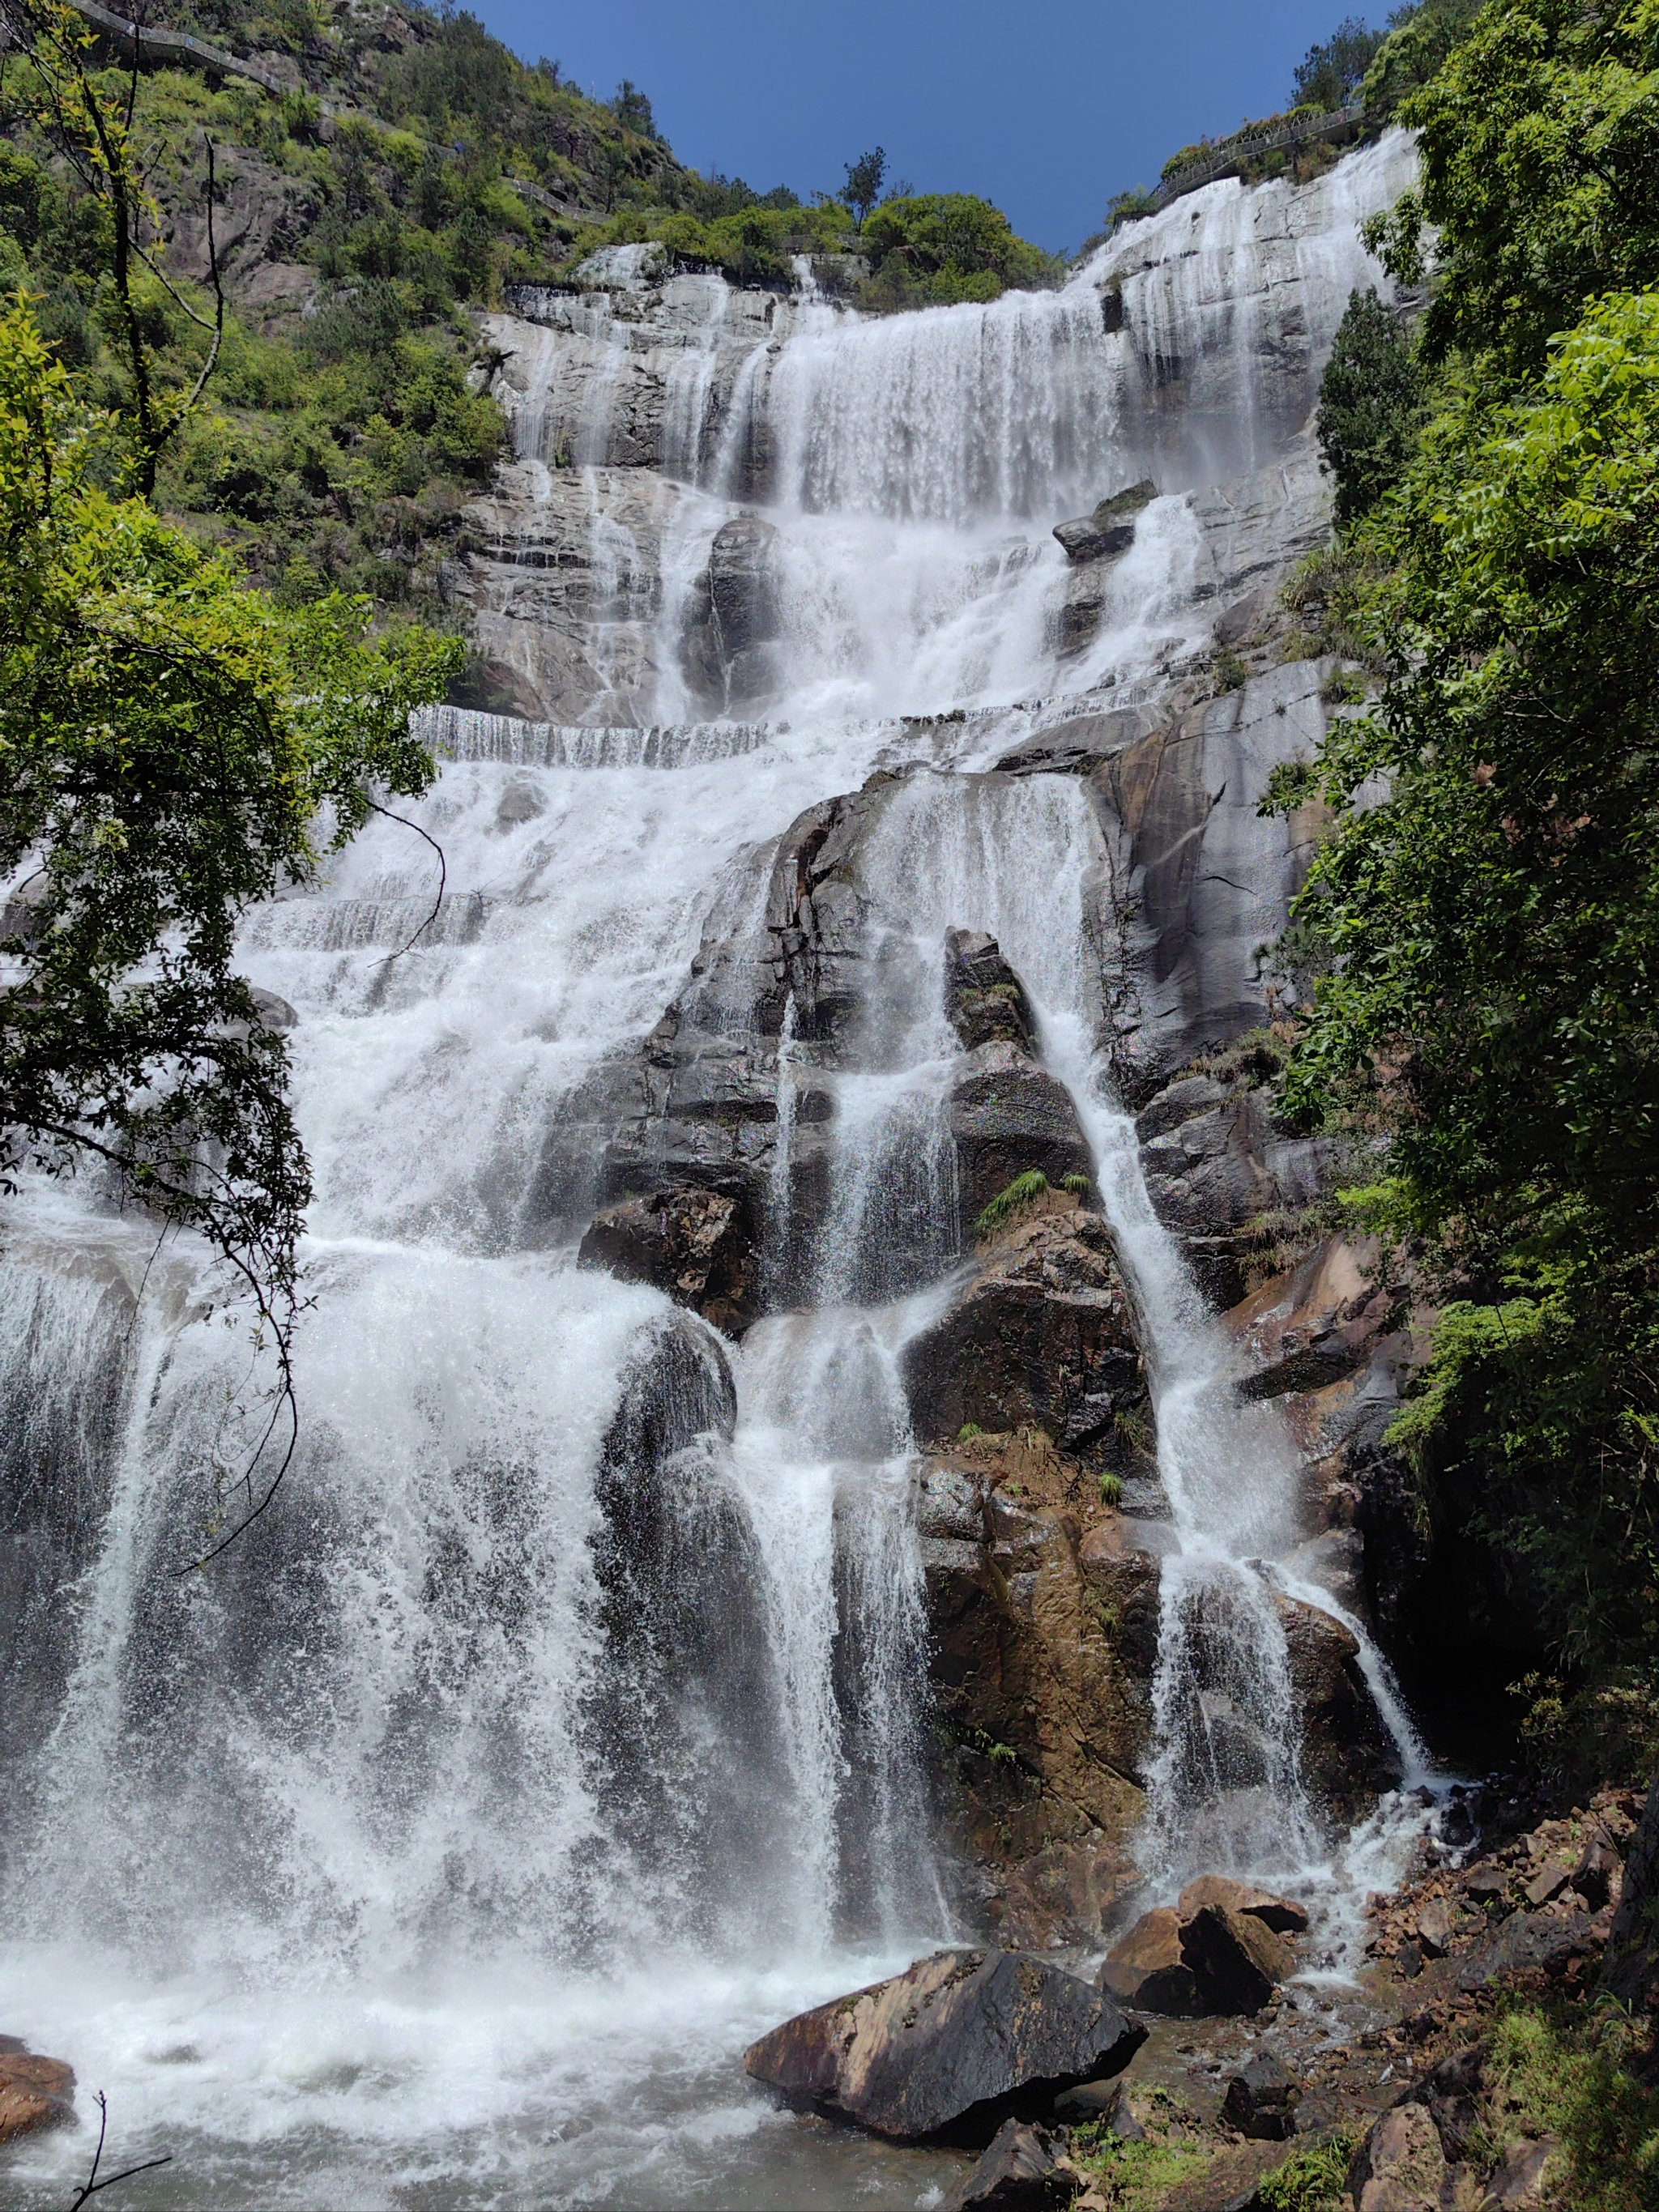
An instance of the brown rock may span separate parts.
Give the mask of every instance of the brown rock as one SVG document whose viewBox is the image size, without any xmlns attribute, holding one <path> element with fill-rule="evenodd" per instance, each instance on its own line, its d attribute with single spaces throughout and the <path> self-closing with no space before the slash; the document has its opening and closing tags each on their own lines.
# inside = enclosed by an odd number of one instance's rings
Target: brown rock
<svg viewBox="0 0 1659 2212">
<path fill-rule="evenodd" d="M 1450 1948 L 1454 1929 L 1453 1913 L 1444 1899 L 1432 1899 L 1421 1908 L 1416 1917 L 1417 1940 L 1425 1955 L 1434 1960 L 1444 1956 Z"/>
<path fill-rule="evenodd" d="M 1197 1981 L 1201 2008 L 1206 2012 L 1253 2014 L 1267 2004 L 1276 1986 L 1294 1972 L 1294 1960 L 1284 1941 L 1255 1919 L 1232 1913 L 1224 1905 L 1206 1904 L 1182 1925 L 1182 1955 Z"/>
<path fill-rule="evenodd" d="M 30 2052 L 18 2045 L 0 2053 L 0 2144 L 26 2134 L 72 2122 L 74 2116 L 72 2096 L 76 2078 L 72 2069 L 64 2063 Z"/>
<path fill-rule="evenodd" d="M 1487 2183 L 1486 2205 L 1494 2212 L 1520 2212 L 1520 2208 L 1539 2205 L 1552 2200 L 1547 2168 L 1559 2145 L 1552 2138 L 1516 2144 L 1509 2149 Z"/>
<path fill-rule="evenodd" d="M 918 1961 L 906 1972 L 801 2014 L 759 2039 L 745 2055 L 748 2073 L 777 2088 L 789 2102 L 853 2122 L 894 2141 L 915 2141 L 943 2134 L 984 2142 L 1007 2117 L 1031 2117 L 1048 2110 L 1059 2090 L 1121 2070 L 1145 2037 L 1098 1990 L 1038 1959 L 1007 1951 L 945 1950 Z"/>
<path fill-rule="evenodd" d="M 1006 2120 L 964 2182 L 945 2199 L 939 2212 L 1047 2212 L 1069 2203 L 1083 2186 L 1079 2174 L 1059 2162 L 1048 2135 L 1040 2128 L 1010 2118 Z"/>
<path fill-rule="evenodd" d="M 1526 1884 L 1524 1894 L 1528 1905 L 1536 1909 L 1550 1902 L 1565 1889 L 1572 1880 L 1572 1868 L 1561 1860 L 1551 1860 Z"/>
<path fill-rule="evenodd" d="M 1613 1899 L 1621 1875 L 1622 1863 L 1617 1847 L 1607 1830 L 1599 1824 L 1588 1835 L 1572 1875 L 1572 1886 L 1593 1910 L 1599 1910 Z"/>
<path fill-rule="evenodd" d="M 1376 2123 L 1351 2160 L 1346 2183 L 1359 2212 L 1404 2212 L 1404 2208 L 1437 2208 L 1447 2166 L 1441 2139 L 1427 2106 L 1413 2101 L 1393 2108 Z"/>
<path fill-rule="evenodd" d="M 753 1316 L 757 1294 L 752 1225 L 742 1200 L 726 1193 L 695 1187 L 623 1199 L 598 1212 L 580 1242 L 580 1264 L 604 1268 L 623 1279 L 649 1283 L 724 1329 L 738 1330 Z"/>
<path fill-rule="evenodd" d="M 1207 1904 L 1221 1905 L 1232 1912 L 1253 1917 L 1277 1934 L 1299 1934 L 1306 1931 L 1310 1919 L 1304 1908 L 1291 1900 L 1226 1877 L 1213 1875 L 1200 1876 L 1182 1892 L 1177 1909 L 1183 1918 L 1189 1917 Z"/>
<path fill-rule="evenodd" d="M 902 1368 L 917 1436 L 926 1441 L 953 1438 L 966 1423 L 997 1433 L 1037 1426 L 1069 1450 L 1109 1434 L 1117 1415 L 1141 1406 L 1145 1384 L 1129 1306 L 1103 1221 L 1086 1210 L 1072 1209 L 1026 1219 L 1000 1242 L 939 1320 L 908 1343 Z"/>
<path fill-rule="evenodd" d="M 1257 2050 L 1230 2080 L 1222 2106 L 1222 2118 L 1247 2138 L 1263 2141 L 1285 2141 L 1296 2130 L 1296 2110 L 1304 2092 L 1280 2061 L 1271 2052 Z"/>
<path fill-rule="evenodd" d="M 1156 1908 L 1144 1914 L 1110 1951 L 1099 1972 L 1099 1984 L 1119 2001 L 1141 2010 L 1176 2017 L 1194 2017 L 1202 2011 L 1197 1978 L 1183 1956 L 1181 1915 L 1172 1908 Z"/>
</svg>

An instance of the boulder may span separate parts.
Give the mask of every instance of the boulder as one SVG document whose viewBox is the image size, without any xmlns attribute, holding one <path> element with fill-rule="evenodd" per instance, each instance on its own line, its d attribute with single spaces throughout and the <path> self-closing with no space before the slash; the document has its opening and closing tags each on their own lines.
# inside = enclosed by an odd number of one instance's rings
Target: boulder
<svg viewBox="0 0 1659 2212">
<path fill-rule="evenodd" d="M 1113 557 L 1127 550 L 1133 542 L 1137 514 L 1158 495 L 1156 483 L 1147 478 L 1100 501 L 1089 516 L 1066 520 L 1054 527 L 1053 534 L 1073 564 Z"/>
<path fill-rule="evenodd" d="M 1294 1971 L 1294 1960 L 1284 1941 L 1255 1919 L 1231 1912 L 1224 1905 L 1206 1905 L 1182 1923 L 1182 1955 L 1195 1977 L 1204 2012 L 1253 2014 L 1267 2005 L 1275 1988 Z"/>
<path fill-rule="evenodd" d="M 1067 1176 L 1091 1176 L 1093 1158 L 1067 1090 L 1015 1044 L 1003 1041 L 984 1043 L 963 1056 L 949 1105 L 949 1125 L 957 1156 L 962 1230 L 966 1241 L 984 1207 L 1018 1176 L 1035 1168 L 1058 1188 Z"/>
<path fill-rule="evenodd" d="M 1032 1048 L 1036 1024 L 1030 1002 L 1018 975 L 1002 956 L 995 939 L 983 933 L 951 930 L 946 934 L 946 1014 L 966 1050 L 972 1051 L 987 1043 L 1006 1042 L 1029 1054 Z"/>
<path fill-rule="evenodd" d="M 1307 1910 L 1293 1901 L 1226 1877 L 1211 1875 L 1199 1877 L 1182 1892 L 1177 1908 L 1182 1918 L 1189 1917 L 1206 1905 L 1220 1905 L 1231 1911 L 1255 1918 L 1278 1935 L 1303 1934 L 1310 1925 Z"/>
<path fill-rule="evenodd" d="M 948 1949 L 918 1961 L 905 1972 L 799 2015 L 757 2041 L 745 2056 L 748 2073 L 777 2089 L 788 2102 L 856 2124 L 892 2141 L 908 2142 L 948 2134 L 960 2140 L 987 2142 L 1006 2118 L 1041 2115 L 1063 2088 L 1123 2069 L 1145 2037 L 1106 1996 L 1086 1983 L 1028 1954 L 997 1950 Z"/>
<path fill-rule="evenodd" d="M 943 2200 L 942 2212 L 1044 2212 L 1069 2203 L 1083 2186 L 1081 2178 L 1072 2167 L 1060 2164 L 1048 2135 L 1038 2127 L 1012 2118 L 1006 2121 L 963 2183 Z"/>
<path fill-rule="evenodd" d="M 1399 2097 L 1398 2104 L 1419 2104 L 1429 2112 L 1448 2160 L 1462 2160 L 1472 2153 L 1481 2125 L 1480 2099 L 1485 2084 L 1483 2049 L 1477 2044 L 1465 2046 L 1447 2055 Z"/>
<path fill-rule="evenodd" d="M 1220 2014 L 1253 2014 L 1267 2004 L 1275 1987 L 1294 1971 L 1294 1960 L 1284 1941 L 1257 1918 L 1236 1912 L 1221 1902 L 1200 1902 L 1192 1912 L 1163 1906 L 1146 1912 L 1113 1948 L 1100 1970 L 1100 1984 L 1121 2002 L 1158 2014 L 1182 2017 Z"/>
<path fill-rule="evenodd" d="M 754 1316 L 758 1294 L 755 1231 L 744 1202 L 730 1194 L 696 1187 L 623 1199 L 599 1212 L 580 1242 L 579 1263 L 605 1268 L 622 1279 L 649 1283 L 727 1331 L 739 1330 Z"/>
<path fill-rule="evenodd" d="M 1120 2002 L 1142 2010 L 1175 2017 L 1195 2016 L 1204 2010 L 1196 1976 L 1182 1954 L 1181 1916 L 1166 1906 L 1146 1911 L 1110 1950 L 1097 1976 L 1102 1986 Z"/>
<path fill-rule="evenodd" d="M 695 588 L 686 629 L 685 653 L 687 672 L 708 702 L 729 713 L 760 704 L 777 685 L 775 647 L 781 617 L 773 566 L 776 556 L 777 532 L 773 526 L 755 514 L 733 517 L 720 526 L 712 541 L 708 567 Z"/>
<path fill-rule="evenodd" d="M 1442 2142 L 1429 2110 L 1423 2103 L 1409 2102 L 1394 2108 L 1377 2120 L 1352 2156 L 1346 2184 L 1358 2212 L 1437 2212 L 1446 2176 L 1446 2162 Z"/>
<path fill-rule="evenodd" d="M 1304 2093 L 1279 2059 L 1270 2052 L 1261 2050 L 1252 2054 L 1242 2069 L 1230 2079 L 1222 2106 L 1222 2118 L 1245 2136 L 1255 2140 L 1273 2142 L 1287 2140 L 1296 2130 L 1296 2109 Z"/>
<path fill-rule="evenodd" d="M 1396 1749 L 1385 1729 L 1358 1663 L 1359 1644 L 1352 1632 L 1330 1614 L 1314 1606 L 1279 1596 L 1274 1601 L 1285 1629 L 1291 1674 L 1303 1722 L 1302 1773 L 1305 1783 L 1321 1807 L 1345 1820 L 1359 1817 L 1379 1793 L 1398 1784 L 1401 1771 Z"/>
<path fill-rule="evenodd" d="M 31 2052 L 14 2038 L 0 2039 L 7 2047 L 0 2051 L 0 2145 L 27 2134 L 73 2122 L 74 2070 L 65 2063 Z"/>
<path fill-rule="evenodd" d="M 1073 1451 L 1110 1438 L 1117 1414 L 1141 1406 L 1146 1386 L 1127 1297 L 1103 1221 L 1085 1209 L 1069 1207 L 1020 1221 L 998 1242 L 941 1316 L 908 1344 L 902 1364 L 917 1436 L 926 1441 L 954 1438 L 965 1423 L 998 1434 L 1034 1425 Z"/>
</svg>

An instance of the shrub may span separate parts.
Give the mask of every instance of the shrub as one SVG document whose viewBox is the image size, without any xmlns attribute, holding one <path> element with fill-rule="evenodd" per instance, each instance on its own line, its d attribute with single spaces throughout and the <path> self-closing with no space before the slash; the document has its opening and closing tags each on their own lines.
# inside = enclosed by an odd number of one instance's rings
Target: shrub
<svg viewBox="0 0 1659 2212">
<path fill-rule="evenodd" d="M 977 1219 L 977 1231 L 981 1237 L 990 1237 L 1045 1194 L 1049 1187 L 1047 1176 L 1041 1170 L 1029 1170 L 1015 1178 L 988 1203 Z"/>
</svg>

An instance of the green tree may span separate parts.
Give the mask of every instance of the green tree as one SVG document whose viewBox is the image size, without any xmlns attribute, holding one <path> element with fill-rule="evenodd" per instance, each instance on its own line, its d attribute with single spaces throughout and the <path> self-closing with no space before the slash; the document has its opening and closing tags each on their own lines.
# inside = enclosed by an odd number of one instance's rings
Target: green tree
<svg viewBox="0 0 1659 2212">
<path fill-rule="evenodd" d="M 1659 706 L 1652 674 L 1659 620 L 1659 293 L 1608 295 L 1553 344 L 1537 391 L 1500 405 L 1466 379 L 1425 431 L 1418 459 L 1350 543 L 1376 575 L 1368 615 L 1372 650 L 1393 673 L 1377 712 L 1332 733 L 1316 779 L 1338 823 L 1297 909 L 1331 947 L 1332 964 L 1286 1081 L 1290 1107 L 1316 1117 L 1341 1100 L 1383 1115 L 1391 1129 L 1390 1180 L 1376 1201 L 1395 1228 L 1429 1237 L 1465 1292 L 1442 1325 L 1438 1367 L 1402 1432 L 1473 1487 L 1472 1521 L 1537 1567 L 1535 1628 L 1586 1665 L 1659 1660 Z"/>
<path fill-rule="evenodd" d="M 857 161 L 845 167 L 846 186 L 843 198 L 853 214 L 855 229 L 861 232 L 871 213 L 880 200 L 887 171 L 884 149 L 878 146 L 860 156 Z"/>
<path fill-rule="evenodd" d="M 310 1188 L 306 1158 L 288 1102 L 286 1048 L 235 969 L 234 929 L 247 906 L 313 874 L 320 852 L 347 841 L 390 793 L 417 794 L 434 775 L 430 754 L 410 732 L 410 709 L 441 696 L 463 657 L 460 644 L 415 630 L 380 644 L 368 637 L 368 603 L 331 596 L 289 611 L 252 590 L 228 557 L 204 552 L 143 502 L 102 489 L 126 464 L 118 426 L 82 407 L 22 305 L 0 317 L 0 878 L 10 885 L 0 944 L 0 1179 L 97 1167 L 110 1198 L 202 1235 L 253 1301 L 273 1337 L 286 1391 L 287 1335 L 296 1295 L 295 1245 Z"/>
<path fill-rule="evenodd" d="M 1385 33 L 1370 29 L 1361 16 L 1345 17 L 1328 39 L 1311 46 L 1293 74 L 1295 103 L 1334 112 L 1353 100 L 1370 65 L 1383 41 Z"/>
<path fill-rule="evenodd" d="M 975 195 L 938 194 L 889 199 L 878 207 L 865 223 L 863 236 L 874 280 L 874 305 L 896 305 L 993 300 L 1010 285 L 1036 284 L 1049 275 L 1054 264 L 1040 249 L 1018 237 L 1000 210 Z"/>
<path fill-rule="evenodd" d="M 1492 356 L 1492 373 L 1520 382 L 1541 372 L 1550 337 L 1573 325 L 1585 301 L 1605 291 L 1644 289 L 1659 282 L 1659 0 L 1616 0 L 1589 9 L 1573 0 L 1515 0 L 1482 14 L 1435 77 L 1403 103 L 1400 118 L 1419 131 L 1422 185 L 1376 233 L 1393 271 L 1412 282 L 1421 273 L 1420 238 L 1424 222 L 1435 226 L 1437 281 L 1424 340 L 1431 359 L 1458 350 Z"/>
<path fill-rule="evenodd" d="M 1368 511 L 1401 475 L 1411 451 L 1422 407 L 1421 376 L 1412 344 L 1390 310 L 1370 290 L 1353 293 L 1337 332 L 1331 357 L 1322 382 L 1316 423 L 1323 463 L 1334 481 L 1336 521 L 1344 526 Z"/>
</svg>

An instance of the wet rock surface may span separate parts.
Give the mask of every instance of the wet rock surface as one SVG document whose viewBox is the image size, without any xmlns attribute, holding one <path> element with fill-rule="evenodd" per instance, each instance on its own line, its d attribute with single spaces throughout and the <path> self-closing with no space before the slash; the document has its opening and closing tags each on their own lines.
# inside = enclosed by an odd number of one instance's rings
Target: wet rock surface
<svg viewBox="0 0 1659 2212">
<path fill-rule="evenodd" d="M 1003 1951 L 946 1950 L 916 1963 L 907 1972 L 799 2016 L 755 2043 L 745 2057 L 747 2070 L 795 2103 L 816 2108 L 897 2141 L 919 2141 L 946 2133 L 987 2141 L 1006 2118 L 1042 2114 L 1061 2089 L 1127 2065 L 1144 2034 L 1089 1984 L 1030 1954 Z"/>
<path fill-rule="evenodd" d="M 1081 2177 L 1058 2155 L 1053 2136 L 1039 2127 L 1012 2119 L 1006 2120 L 963 2185 L 945 2199 L 939 2212 L 1038 2212 L 1068 2204 L 1083 2185 Z"/>
<path fill-rule="evenodd" d="M 940 1318 L 907 1346 L 903 1368 L 917 1437 L 927 1443 L 951 1440 L 969 1423 L 983 1431 L 1010 1431 L 1035 1424 L 1071 1451 L 1103 1443 L 1125 1415 L 1146 1403 L 1146 1382 L 1126 1293 L 1103 1220 L 1085 1207 L 1071 1207 L 1020 1222 L 985 1251 L 977 1267 Z"/>
<path fill-rule="evenodd" d="M 0 2036 L 0 2145 L 45 2130 L 73 2124 L 75 2072 L 66 2063 L 32 2052 L 16 2038 Z"/>
</svg>

